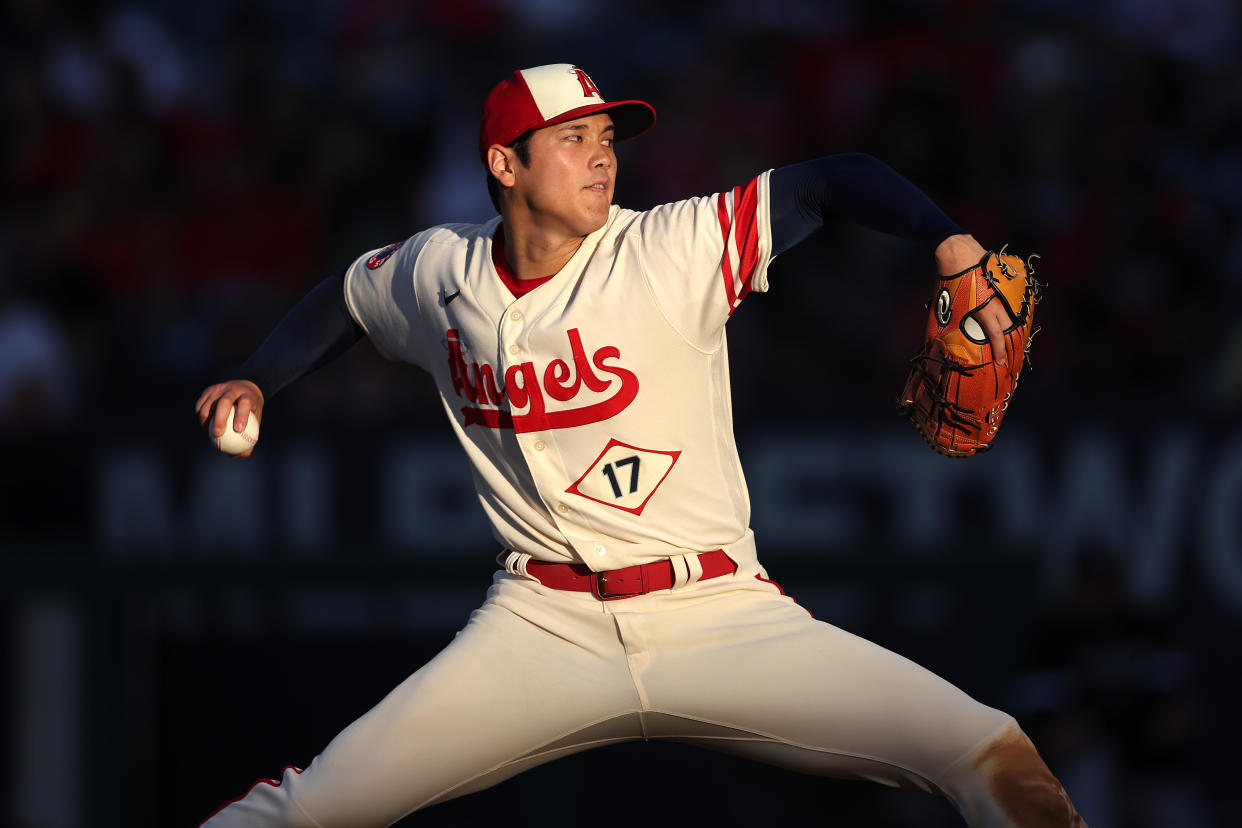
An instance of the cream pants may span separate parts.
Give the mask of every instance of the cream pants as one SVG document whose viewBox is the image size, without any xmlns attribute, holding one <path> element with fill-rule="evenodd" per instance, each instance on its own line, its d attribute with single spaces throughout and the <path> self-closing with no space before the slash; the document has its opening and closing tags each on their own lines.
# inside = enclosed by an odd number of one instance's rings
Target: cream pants
<svg viewBox="0 0 1242 828">
<path fill-rule="evenodd" d="M 996 745 L 1018 746 L 1019 760 L 1044 766 L 1010 716 L 979 703 L 917 664 L 831 625 L 817 620 L 750 566 L 734 574 L 667 591 L 602 603 L 589 594 L 557 591 L 507 572 L 498 572 L 487 599 L 448 646 L 342 733 L 303 771 L 287 770 L 278 785 L 262 782 L 206 822 L 208 828 L 283 826 L 354 828 L 389 825 L 418 809 L 486 788 L 534 766 L 590 748 L 626 740 L 662 739 L 688 743 L 814 774 L 916 787 L 948 797 L 970 826 L 1075 825 L 1071 805 L 1063 822 L 1054 802 L 1054 820 L 1023 819 L 1025 805 L 1008 800 L 1012 787 L 993 780 L 998 764 L 1008 761 Z"/>
</svg>

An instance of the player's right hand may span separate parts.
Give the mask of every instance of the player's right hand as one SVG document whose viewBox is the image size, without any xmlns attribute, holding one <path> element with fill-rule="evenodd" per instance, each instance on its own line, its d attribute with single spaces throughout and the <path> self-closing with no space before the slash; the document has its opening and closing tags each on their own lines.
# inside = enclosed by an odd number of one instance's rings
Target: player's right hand
<svg viewBox="0 0 1242 828">
<path fill-rule="evenodd" d="M 264 399 L 261 389 L 253 382 L 248 380 L 232 380 L 210 386 L 203 391 L 195 405 L 199 423 L 214 437 L 219 437 L 227 426 L 239 431 L 243 430 L 252 414 L 261 424 Z M 232 424 L 227 423 L 228 412 L 236 404 L 236 413 Z M 238 456 L 247 457 L 253 452 L 252 448 Z"/>
</svg>

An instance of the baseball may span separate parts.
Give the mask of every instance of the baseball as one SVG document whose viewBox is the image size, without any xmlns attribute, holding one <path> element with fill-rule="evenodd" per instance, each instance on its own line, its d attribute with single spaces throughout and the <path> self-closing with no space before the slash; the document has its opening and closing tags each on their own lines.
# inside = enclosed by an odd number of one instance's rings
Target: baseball
<svg viewBox="0 0 1242 828">
<path fill-rule="evenodd" d="M 224 431 L 218 438 L 209 431 L 209 437 L 213 445 L 220 451 L 228 455 L 237 456 L 252 448 L 257 442 L 259 434 L 259 421 L 252 411 L 248 417 L 245 429 L 241 432 L 234 431 L 233 421 L 236 411 L 236 406 L 231 406 Z"/>
</svg>

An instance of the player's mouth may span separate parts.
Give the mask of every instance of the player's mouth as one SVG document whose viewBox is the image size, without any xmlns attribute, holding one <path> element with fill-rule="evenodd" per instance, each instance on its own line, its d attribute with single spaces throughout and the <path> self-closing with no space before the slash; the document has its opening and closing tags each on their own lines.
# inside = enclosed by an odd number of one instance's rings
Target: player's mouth
<svg viewBox="0 0 1242 828">
<path fill-rule="evenodd" d="M 584 187 L 585 190 L 598 193 L 602 195 L 606 195 L 608 190 L 608 181 L 602 181 L 591 184 Z"/>
</svg>

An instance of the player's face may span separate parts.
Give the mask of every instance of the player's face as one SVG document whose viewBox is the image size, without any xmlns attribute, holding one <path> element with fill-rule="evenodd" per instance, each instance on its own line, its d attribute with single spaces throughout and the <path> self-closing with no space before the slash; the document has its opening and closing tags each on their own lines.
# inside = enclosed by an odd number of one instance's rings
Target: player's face
<svg viewBox="0 0 1242 828">
<path fill-rule="evenodd" d="M 602 113 L 540 129 L 533 134 L 530 144 L 530 165 L 516 177 L 517 195 L 525 201 L 536 220 L 551 228 L 564 229 L 569 235 L 583 236 L 601 227 L 606 220 L 614 193 L 616 161 L 613 145 L 614 126 L 609 114 Z"/>
</svg>

